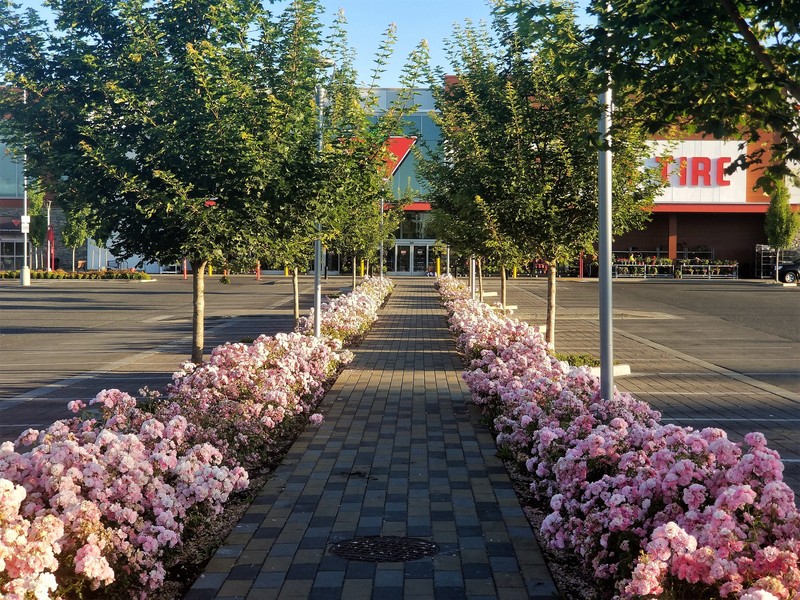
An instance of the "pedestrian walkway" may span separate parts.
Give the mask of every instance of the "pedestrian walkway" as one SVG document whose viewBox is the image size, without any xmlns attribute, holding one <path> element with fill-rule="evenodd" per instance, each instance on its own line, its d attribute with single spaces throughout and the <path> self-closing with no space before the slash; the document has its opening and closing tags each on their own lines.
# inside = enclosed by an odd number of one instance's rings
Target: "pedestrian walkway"
<svg viewBox="0 0 800 600">
<path fill-rule="evenodd" d="M 326 421 L 302 434 L 185 598 L 189 600 L 228 599 L 318 598 L 326 600 L 393 599 L 533 599 L 558 598 L 556 588 L 488 430 L 478 422 L 479 414 L 467 405 L 469 394 L 460 376 L 462 367 L 446 325 L 445 314 L 430 280 L 399 280 L 378 321 L 355 351 L 355 360 L 339 377 L 320 405 Z M 358 538 L 354 547 L 342 543 Z"/>
</svg>

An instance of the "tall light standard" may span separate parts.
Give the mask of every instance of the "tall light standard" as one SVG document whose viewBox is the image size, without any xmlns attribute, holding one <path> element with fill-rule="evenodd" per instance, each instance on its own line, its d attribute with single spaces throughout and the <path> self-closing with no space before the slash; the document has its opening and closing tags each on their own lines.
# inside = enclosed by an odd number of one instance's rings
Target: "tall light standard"
<svg viewBox="0 0 800 600">
<path fill-rule="evenodd" d="M 380 221 L 380 226 L 379 261 L 379 268 L 380 278 L 384 278 L 384 207 L 385 201 L 383 197 L 379 197 Z M 391 180 L 390 176 L 383 181 L 388 185 Z"/>
<path fill-rule="evenodd" d="M 28 236 L 30 225 L 30 217 L 27 212 L 28 208 L 27 195 L 27 175 L 25 167 L 25 159 L 23 159 L 23 213 L 21 217 L 20 226 L 23 237 L 23 264 L 20 273 L 20 280 L 21 286 L 30 286 L 30 269 L 28 261 Z"/>
<path fill-rule="evenodd" d="M 50 273 L 53 269 L 54 259 L 54 234 L 51 222 L 51 214 L 52 200 L 47 200 L 47 231 L 46 235 L 47 245 L 47 264 L 46 271 Z"/>
<path fill-rule="evenodd" d="M 318 220 L 316 224 L 317 232 L 317 236 L 314 243 L 314 337 L 321 338 L 321 269 L 322 257 L 321 222 Z M 324 112 L 325 90 L 321 83 L 316 88 L 316 100 L 318 111 L 318 149 L 320 161 L 324 148 Z M 319 63 L 322 68 L 335 67 L 335 63 L 330 59 L 320 58 Z"/>
<path fill-rule="evenodd" d="M 30 269 L 28 261 L 28 235 L 30 224 L 30 217 L 27 212 L 28 208 L 27 197 L 27 180 L 26 157 L 24 154 L 23 159 L 23 213 L 21 217 L 21 231 L 23 235 L 23 264 L 20 273 L 20 278 L 21 286 L 30 286 Z M 23 89 L 23 100 L 26 105 L 27 102 L 27 91 Z"/>
<path fill-rule="evenodd" d="M 599 125 L 600 141 L 607 146 L 600 150 L 598 159 L 599 169 L 598 185 L 599 195 L 599 307 L 601 372 L 600 376 L 601 398 L 610 401 L 613 396 L 613 338 L 612 279 L 612 157 L 610 148 L 611 140 L 610 134 L 612 105 L 612 93 L 610 84 L 599 99 L 603 109 Z"/>
</svg>

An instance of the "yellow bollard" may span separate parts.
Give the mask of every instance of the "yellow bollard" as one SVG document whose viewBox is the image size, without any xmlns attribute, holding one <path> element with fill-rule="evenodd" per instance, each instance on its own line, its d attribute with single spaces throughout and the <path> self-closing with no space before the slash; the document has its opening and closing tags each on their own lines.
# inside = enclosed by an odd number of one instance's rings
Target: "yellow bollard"
<svg viewBox="0 0 800 600">
<path fill-rule="evenodd" d="M 213 268 L 211 264 L 209 262 L 208 267 L 208 276 L 212 276 L 213 274 Z"/>
<path fill-rule="evenodd" d="M 441 258 L 437 256 L 436 261 L 436 276 L 439 277 L 441 276 Z"/>
<path fill-rule="evenodd" d="M 363 258 L 360 263 L 360 276 L 363 278 L 365 274 L 365 264 Z"/>
<path fill-rule="evenodd" d="M 517 278 L 517 266 L 514 266 L 512 272 L 512 278 Z"/>
<path fill-rule="evenodd" d="M 288 264 L 287 266 L 285 266 L 284 274 L 288 277 L 289 275 L 289 269 Z"/>
</svg>

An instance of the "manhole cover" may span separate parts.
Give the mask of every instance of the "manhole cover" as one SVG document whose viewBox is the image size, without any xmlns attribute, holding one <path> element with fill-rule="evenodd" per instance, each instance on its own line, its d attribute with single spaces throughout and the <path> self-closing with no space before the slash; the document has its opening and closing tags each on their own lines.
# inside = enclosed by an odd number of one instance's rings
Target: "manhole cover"
<svg viewBox="0 0 800 600">
<path fill-rule="evenodd" d="M 436 554 L 439 547 L 434 543 L 426 540 L 394 536 L 369 536 L 356 538 L 334 544 L 329 548 L 332 553 L 347 560 L 371 562 L 401 562 L 415 560 Z"/>
</svg>

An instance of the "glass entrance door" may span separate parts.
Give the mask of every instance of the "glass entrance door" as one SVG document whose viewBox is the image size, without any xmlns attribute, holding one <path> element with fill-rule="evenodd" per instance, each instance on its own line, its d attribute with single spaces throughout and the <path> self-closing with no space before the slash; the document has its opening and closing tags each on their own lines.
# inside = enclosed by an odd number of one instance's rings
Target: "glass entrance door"
<svg viewBox="0 0 800 600">
<path fill-rule="evenodd" d="M 417 274 L 425 274 L 427 271 L 427 246 L 414 246 L 413 268 L 413 272 Z"/>
<path fill-rule="evenodd" d="M 396 271 L 399 273 L 406 273 L 410 271 L 411 262 L 410 247 L 409 245 L 399 245 L 396 247 L 397 251 L 397 256 Z"/>
</svg>

